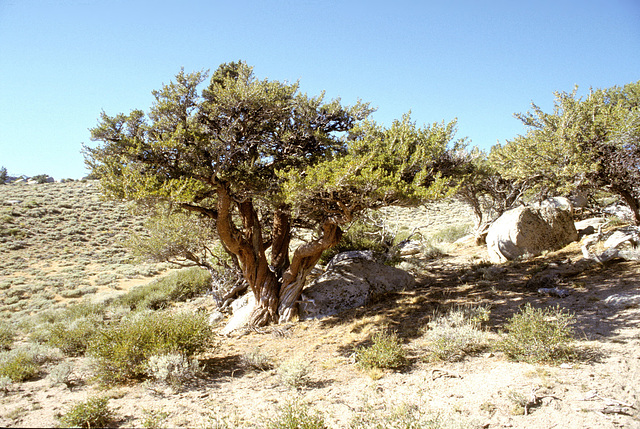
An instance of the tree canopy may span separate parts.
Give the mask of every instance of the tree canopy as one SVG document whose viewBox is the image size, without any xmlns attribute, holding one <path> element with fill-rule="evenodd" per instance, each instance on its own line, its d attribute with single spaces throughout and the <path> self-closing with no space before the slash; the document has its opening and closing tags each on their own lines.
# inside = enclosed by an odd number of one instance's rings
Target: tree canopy
<svg viewBox="0 0 640 429">
<path fill-rule="evenodd" d="M 100 144 L 84 147 L 86 162 L 110 196 L 168 208 L 170 213 L 189 213 L 199 229 L 210 227 L 209 238 L 217 239 L 236 262 L 256 298 L 256 306 L 250 319 L 255 326 L 289 319 L 296 315 L 296 305 L 307 275 L 325 250 L 337 244 L 344 226 L 368 210 L 388 205 L 412 205 L 449 194 L 455 184 L 440 168 L 452 153 L 464 146 L 464 139 L 455 139 L 456 121 L 435 123 L 419 128 L 408 113 L 387 128 L 368 119 L 373 110 L 366 102 L 344 107 L 339 99 L 326 101 L 323 93 L 316 97 L 300 92 L 299 84 L 258 79 L 246 62 L 233 62 L 219 66 L 201 92 L 198 87 L 207 80 L 207 72 L 185 73 L 183 69 L 172 81 L 153 93 L 155 100 L 148 113 L 138 110 L 112 116 L 102 112 L 98 125 L 91 130 L 92 139 Z M 196 255 L 192 247 L 181 238 L 187 235 L 173 234 L 173 247 L 164 248 L 164 258 L 181 257 L 206 265 L 207 253 Z M 291 232 L 299 227 L 315 231 L 315 236 L 290 253 Z"/>
<path fill-rule="evenodd" d="M 541 197 L 555 193 L 566 193 L 575 189 L 594 188 L 603 189 L 620 196 L 632 210 L 636 223 L 640 224 L 640 82 L 606 89 L 592 89 L 584 99 L 577 96 L 577 87 L 572 93 L 556 92 L 553 113 L 544 112 L 539 106 L 532 104 L 532 111 L 516 115 L 528 128 L 527 134 L 516 137 L 502 146 L 494 146 L 488 159 L 504 178 L 520 182 L 529 181 Z"/>
</svg>

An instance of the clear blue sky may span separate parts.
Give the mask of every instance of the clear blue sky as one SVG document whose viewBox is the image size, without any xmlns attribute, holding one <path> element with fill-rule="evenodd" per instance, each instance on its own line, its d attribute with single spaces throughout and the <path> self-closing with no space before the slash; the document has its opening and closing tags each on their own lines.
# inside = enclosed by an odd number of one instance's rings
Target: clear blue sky
<svg viewBox="0 0 640 429">
<path fill-rule="evenodd" d="M 183 66 L 188 71 L 217 68 L 220 63 L 242 59 L 254 66 L 257 77 L 300 82 L 303 91 L 315 95 L 326 89 L 328 97 L 352 104 L 359 98 L 378 107 L 373 119 L 388 125 L 410 109 L 418 125 L 458 118 L 458 137 L 468 137 L 473 145 L 486 149 L 525 131 L 512 114 L 527 111 L 532 101 L 550 111 L 554 91 L 570 91 L 578 84 L 583 94 L 590 87 L 603 88 L 640 81 L 640 0 L 552 0 L 530 1 L 452 0 L 394 1 L 310 0 L 222 0 L 0 0 L 0 163 L 12 174 L 49 174 L 57 178 L 81 178 L 86 172 L 80 151 L 82 143 L 90 143 L 88 129 L 96 125 L 101 109 L 112 115 L 137 108 L 148 110 L 152 102 L 151 91 L 170 81 Z"/>
</svg>

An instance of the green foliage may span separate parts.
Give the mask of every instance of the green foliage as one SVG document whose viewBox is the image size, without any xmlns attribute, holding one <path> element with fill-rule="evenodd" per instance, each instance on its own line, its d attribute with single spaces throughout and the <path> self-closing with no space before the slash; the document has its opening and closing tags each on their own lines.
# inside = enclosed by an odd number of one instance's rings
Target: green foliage
<svg viewBox="0 0 640 429">
<path fill-rule="evenodd" d="M 47 328 L 48 337 L 47 344 L 58 348 L 65 354 L 71 356 L 76 356 L 83 355 L 89 343 L 97 333 L 102 320 L 97 318 L 82 317 L 72 320 L 55 322 Z"/>
<path fill-rule="evenodd" d="M 574 316 L 558 307 L 539 309 L 534 308 L 527 302 L 520 312 L 512 316 L 505 326 L 507 331 L 503 336 L 497 347 L 514 360 L 534 363 L 541 362 L 552 362 L 568 360 L 575 355 L 575 348 L 571 345 L 573 332 L 571 326 L 574 322 Z"/>
<path fill-rule="evenodd" d="M 60 427 L 70 428 L 72 427 L 91 428 L 108 427 L 115 420 L 113 412 L 108 406 L 109 397 L 103 396 L 96 396 L 76 404 L 58 418 L 60 423 Z"/>
<path fill-rule="evenodd" d="M 468 355 L 482 350 L 488 346 L 487 334 L 481 328 L 482 322 L 487 322 L 489 315 L 489 310 L 484 307 L 473 307 L 469 308 L 456 308 L 443 315 L 436 315 L 431 322 L 421 338 L 420 343 L 425 352 L 425 361 L 454 361 L 459 360 Z"/>
<path fill-rule="evenodd" d="M 357 250 L 370 250 L 375 254 L 382 254 L 388 251 L 393 242 L 394 238 L 390 232 L 382 226 L 367 219 L 359 219 L 352 224 L 344 233 L 338 245 L 334 246 L 323 253 L 319 261 L 323 264 L 328 263 L 336 254 L 343 252 Z"/>
<path fill-rule="evenodd" d="M 0 350 L 5 350 L 10 348 L 16 336 L 16 331 L 12 324 L 6 321 L 0 319 Z"/>
<path fill-rule="evenodd" d="M 40 365 L 36 362 L 32 353 L 24 349 L 15 349 L 10 351 L 0 353 L 0 377 L 8 377 L 14 382 L 20 382 L 25 381 L 35 376 L 40 371 Z"/>
<path fill-rule="evenodd" d="M 127 243 L 128 247 L 132 250 L 134 255 L 142 259 L 149 259 L 157 262 L 190 261 L 199 265 L 205 265 L 208 258 L 218 256 L 211 252 L 211 246 L 217 237 L 215 233 L 215 224 L 212 220 L 193 214 L 174 212 L 161 211 L 145 222 L 146 234 L 135 234 Z"/>
<path fill-rule="evenodd" d="M 325 159 L 301 174 L 293 169 L 280 171 L 279 175 L 284 181 L 284 192 L 287 202 L 306 218 L 314 219 L 321 218 L 328 213 L 339 213 L 348 221 L 355 215 L 367 209 L 374 209 L 390 205 L 401 205 L 408 206 L 450 195 L 455 189 L 455 178 L 445 176 L 441 170 L 443 158 L 447 158 L 449 153 L 464 147 L 464 140 L 454 140 L 456 129 L 456 121 L 420 127 L 406 113 L 401 120 L 396 120 L 388 130 L 372 122 L 365 122 L 352 132 L 353 139 L 348 142 L 346 152 Z"/>
<path fill-rule="evenodd" d="M 553 113 L 547 113 L 533 103 L 531 112 L 516 115 L 528 128 L 527 134 L 516 137 L 503 146 L 494 146 L 489 156 L 490 162 L 504 178 L 522 183 L 530 182 L 538 196 L 544 197 L 548 194 L 563 194 L 578 188 L 590 188 L 605 189 L 621 196 L 632 209 L 636 217 L 636 222 L 640 222 L 638 207 L 640 203 L 640 173 L 637 168 L 640 159 L 640 81 L 621 87 L 591 90 L 588 96 L 583 99 L 577 96 L 577 88 L 571 93 L 555 93 Z"/>
<path fill-rule="evenodd" d="M 328 428 L 321 414 L 317 411 L 312 411 L 308 406 L 297 401 L 291 401 L 279 408 L 275 417 L 267 421 L 265 427 L 268 429 L 324 429 Z"/>
<path fill-rule="evenodd" d="M 445 228 L 434 233 L 429 237 L 430 241 L 438 243 L 452 243 L 470 233 L 472 229 L 472 225 L 468 224 L 461 224 L 457 225 L 452 225 Z"/>
<path fill-rule="evenodd" d="M 41 174 L 39 175 L 38 175 L 31 177 L 31 180 L 35 180 L 37 184 L 42 184 L 47 183 L 48 180 L 50 176 L 46 174 Z"/>
<path fill-rule="evenodd" d="M 122 382 L 128 379 L 141 379 L 148 376 L 148 367 L 149 359 L 154 356 L 172 353 L 184 355 L 189 358 L 196 354 L 201 352 L 211 345 L 212 333 L 204 314 L 198 313 L 158 311 L 154 312 L 142 311 L 131 314 L 114 324 L 104 328 L 89 345 L 88 352 L 95 360 L 97 374 L 105 383 Z"/>
<path fill-rule="evenodd" d="M 8 175 L 7 170 L 3 165 L 0 169 L 0 185 L 5 184 L 8 178 Z"/>
<path fill-rule="evenodd" d="M 7 377 L 16 382 L 26 381 L 39 373 L 41 365 L 45 363 L 58 360 L 62 358 L 60 352 L 56 349 L 32 343 L 28 343 L 20 346 L 8 351 L 0 352 L 0 377 Z"/>
<path fill-rule="evenodd" d="M 43 342 L 51 346 L 59 348 L 65 354 L 71 356 L 79 356 L 85 353 L 87 346 L 97 333 L 100 327 L 104 322 L 105 306 L 98 304 L 94 304 L 88 301 L 83 301 L 56 312 L 42 314 L 40 318 L 45 321 L 48 319 L 48 322 L 41 324 L 32 333 L 32 339 Z"/>
<path fill-rule="evenodd" d="M 125 294 L 117 298 L 116 303 L 120 305 L 128 306 L 132 309 L 158 309 L 167 307 L 171 302 L 184 301 L 195 296 L 203 294 L 211 287 L 211 276 L 209 272 L 197 267 L 192 267 L 173 272 L 160 279 L 153 281 L 146 285 L 136 287 Z"/>
<path fill-rule="evenodd" d="M 163 411 L 151 410 L 143 409 L 145 416 L 142 423 L 142 427 L 148 429 L 163 428 L 162 424 L 165 422 L 169 415 L 169 413 Z"/>
<path fill-rule="evenodd" d="M 406 352 L 396 334 L 391 333 L 379 332 L 373 335 L 371 346 L 365 347 L 361 347 L 356 350 L 356 361 L 359 366 L 365 369 L 371 369 L 375 368 L 382 369 L 398 369 L 406 364 Z"/>
</svg>

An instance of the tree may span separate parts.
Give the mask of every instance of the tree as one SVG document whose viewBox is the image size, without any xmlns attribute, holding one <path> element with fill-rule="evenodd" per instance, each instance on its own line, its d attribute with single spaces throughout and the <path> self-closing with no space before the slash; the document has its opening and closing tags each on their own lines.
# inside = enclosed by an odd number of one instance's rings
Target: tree
<svg viewBox="0 0 640 429">
<path fill-rule="evenodd" d="M 256 79 L 252 68 L 241 61 L 219 66 L 200 95 L 197 88 L 208 77 L 205 72 L 185 73 L 183 69 L 171 83 L 154 92 L 155 100 L 147 116 L 141 109 L 111 117 L 103 112 L 97 126 L 91 130 L 92 141 L 102 142 L 97 147 L 84 146 L 86 163 L 100 179 L 105 192 L 112 197 L 133 200 L 153 206 L 160 204 L 210 223 L 215 237 L 236 262 L 257 301 L 251 315 L 251 323 L 257 326 L 292 319 L 307 275 L 325 250 L 337 244 L 344 226 L 368 210 L 388 205 L 411 205 L 447 194 L 450 181 L 443 178 L 434 161 L 463 142 L 454 140 L 456 121 L 417 127 L 408 114 L 387 129 L 367 119 L 372 110 L 366 102 L 344 107 L 339 100 L 324 102 L 324 94 L 313 98 L 300 92 L 298 84 Z M 315 235 L 290 254 L 291 235 L 298 229 L 313 230 Z M 172 256 L 181 256 L 192 261 L 199 257 L 185 245 L 173 247 Z"/>
<path fill-rule="evenodd" d="M 0 167 L 0 184 L 5 184 L 8 178 L 8 176 L 7 169 L 3 166 L 4 167 Z"/>
<path fill-rule="evenodd" d="M 504 178 L 521 182 L 529 181 L 541 199 L 551 194 L 565 193 L 580 188 L 596 188 L 606 190 L 620 196 L 632 210 L 636 224 L 640 224 L 640 81 L 621 87 L 592 90 L 584 100 L 576 95 L 577 88 L 571 93 L 555 93 L 554 113 L 547 113 L 533 103 L 531 112 L 516 115 L 528 128 L 527 134 L 515 137 L 504 146 L 496 146 L 491 150 L 490 161 Z"/>
<path fill-rule="evenodd" d="M 487 154 L 475 147 L 470 151 L 464 151 L 458 155 L 457 169 L 455 176 L 459 182 L 455 197 L 472 208 L 476 221 L 475 230 L 477 244 L 484 243 L 489 226 L 506 211 L 520 203 L 523 196 L 530 189 L 530 182 L 526 180 L 516 180 L 504 178 L 491 163 Z"/>
</svg>

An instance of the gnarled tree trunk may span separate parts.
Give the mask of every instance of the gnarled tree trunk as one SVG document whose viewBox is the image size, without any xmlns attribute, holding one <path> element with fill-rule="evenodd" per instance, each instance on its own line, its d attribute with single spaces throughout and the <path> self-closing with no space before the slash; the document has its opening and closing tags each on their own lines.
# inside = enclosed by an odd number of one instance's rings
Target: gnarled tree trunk
<svg viewBox="0 0 640 429">
<path fill-rule="evenodd" d="M 250 316 L 249 323 L 254 326 L 262 326 L 272 323 L 288 321 L 297 315 L 296 303 L 300 297 L 307 275 L 316 264 L 325 250 L 339 243 L 342 232 L 336 223 L 328 221 L 324 223 L 322 237 L 299 247 L 294 253 L 293 260 L 289 262 L 289 246 L 291 238 L 291 226 L 290 215 L 285 208 L 276 211 L 274 215 L 271 240 L 268 244 L 263 239 L 261 222 L 250 198 L 240 202 L 234 202 L 226 185 L 222 184 L 218 188 L 218 200 L 217 227 L 218 235 L 230 252 L 237 256 L 244 277 L 250 286 L 256 300 L 256 304 Z M 234 203 L 238 209 L 242 225 L 241 229 L 236 226 L 232 219 L 232 211 Z M 271 267 L 267 260 L 266 251 L 271 246 Z"/>
<path fill-rule="evenodd" d="M 296 304 L 302 292 L 307 275 L 316 264 L 324 251 L 338 243 L 343 233 L 337 224 L 328 221 L 323 224 L 323 235 L 318 239 L 299 247 L 294 253 L 291 265 L 283 275 L 282 284 L 280 290 L 279 305 L 278 310 L 280 323 L 286 322 L 292 320 L 297 314 L 297 308 Z"/>
</svg>

